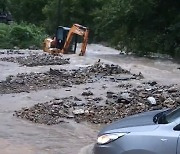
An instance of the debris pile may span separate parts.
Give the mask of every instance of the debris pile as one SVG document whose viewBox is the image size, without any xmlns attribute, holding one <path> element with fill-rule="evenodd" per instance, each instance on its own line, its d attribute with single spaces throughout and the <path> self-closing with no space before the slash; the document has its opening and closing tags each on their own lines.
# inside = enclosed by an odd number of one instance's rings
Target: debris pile
<svg viewBox="0 0 180 154">
<path fill-rule="evenodd" d="M 22 52 L 18 50 L 14 50 L 10 49 L 11 50 L 6 50 L 2 51 L 1 49 L 0 54 L 1 55 L 5 55 L 3 54 L 12 55 L 17 55 L 15 54 L 22 55 L 26 53 L 24 52 Z"/>
<path fill-rule="evenodd" d="M 69 58 L 64 58 L 60 56 L 55 56 L 48 54 L 31 54 L 28 56 L 12 57 L 4 57 L 0 59 L 0 60 L 10 62 L 18 63 L 23 66 L 34 67 L 32 66 L 36 66 L 53 65 L 59 65 L 68 64 L 70 63 Z"/>
<path fill-rule="evenodd" d="M 19 111 L 15 111 L 15 115 L 22 118 L 27 119 L 35 123 L 38 123 L 50 125 L 57 124 L 65 121 L 64 120 L 63 118 L 72 118 L 74 117 L 69 115 L 69 111 L 72 106 L 70 100 L 66 99 L 55 99 L 49 102 L 43 103 L 41 103 L 37 104 L 30 108 L 21 108 L 23 109 Z"/>
<path fill-rule="evenodd" d="M 75 97 L 71 97 L 55 99 L 49 102 L 37 104 L 29 108 L 23 108 L 19 111 L 15 111 L 15 115 L 20 118 L 26 119 L 36 123 L 51 125 L 67 121 L 64 119 L 73 119 L 77 122 L 86 121 L 97 124 L 105 123 L 111 123 L 111 122 L 124 117 L 138 113 L 151 110 L 167 108 L 174 108 L 180 105 L 180 90 L 175 86 L 165 86 L 155 85 L 148 89 L 146 87 L 148 83 L 144 83 L 142 87 L 130 89 L 128 91 L 124 92 L 117 93 L 109 92 L 106 93 L 107 97 L 104 101 L 103 98 L 98 98 L 94 97 L 93 93 L 89 91 L 85 93 L 83 91 L 82 95 L 85 99 L 85 101 L 79 98 Z M 104 105 L 101 103 L 101 105 L 98 103 L 100 102 L 104 102 Z"/>
<path fill-rule="evenodd" d="M 5 81 L 0 81 L 0 94 L 17 93 L 24 92 L 28 92 L 32 90 L 51 89 L 55 89 L 63 87 L 72 87 L 72 85 L 77 85 L 87 83 L 92 83 L 102 79 L 106 81 L 109 80 L 112 82 L 117 82 L 120 80 L 131 80 L 133 79 L 138 80 L 143 77 L 141 76 L 133 74 L 132 74 L 128 71 L 123 69 L 119 66 L 115 65 L 105 65 L 101 63 L 96 63 L 96 64 L 84 68 L 80 68 L 71 70 L 59 69 L 61 70 L 51 69 L 47 72 L 43 73 L 35 73 L 33 72 L 29 74 L 26 73 L 18 74 L 15 76 L 11 75 L 7 77 Z"/>
</svg>

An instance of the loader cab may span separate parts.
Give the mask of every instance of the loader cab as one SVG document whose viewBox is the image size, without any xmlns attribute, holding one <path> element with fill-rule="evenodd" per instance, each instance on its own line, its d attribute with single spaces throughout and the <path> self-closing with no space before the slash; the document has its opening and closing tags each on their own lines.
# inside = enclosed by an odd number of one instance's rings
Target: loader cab
<svg viewBox="0 0 180 154">
<path fill-rule="evenodd" d="M 63 49 L 65 43 L 67 38 L 68 33 L 70 29 L 71 28 L 59 26 L 57 29 L 56 34 L 57 48 L 59 49 Z M 77 44 L 77 35 L 74 35 L 71 41 L 68 51 L 68 53 L 74 53 L 76 52 Z"/>
</svg>

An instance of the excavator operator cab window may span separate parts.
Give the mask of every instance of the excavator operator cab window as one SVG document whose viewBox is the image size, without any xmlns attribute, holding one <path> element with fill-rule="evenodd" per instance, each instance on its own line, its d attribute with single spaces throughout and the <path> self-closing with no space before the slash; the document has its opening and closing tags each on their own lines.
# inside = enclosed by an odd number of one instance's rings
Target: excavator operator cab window
<svg viewBox="0 0 180 154">
<path fill-rule="evenodd" d="M 64 36 L 64 31 L 63 27 L 58 27 L 57 30 L 56 35 L 57 47 L 58 49 L 62 49 L 64 45 L 65 41 Z"/>
<path fill-rule="evenodd" d="M 56 35 L 57 47 L 58 49 L 62 49 L 64 46 L 68 33 L 70 29 L 71 28 L 59 26 L 57 30 Z M 71 53 L 75 53 L 76 52 L 77 42 L 77 35 L 74 35 L 72 39 L 68 50 L 70 54 Z"/>
</svg>

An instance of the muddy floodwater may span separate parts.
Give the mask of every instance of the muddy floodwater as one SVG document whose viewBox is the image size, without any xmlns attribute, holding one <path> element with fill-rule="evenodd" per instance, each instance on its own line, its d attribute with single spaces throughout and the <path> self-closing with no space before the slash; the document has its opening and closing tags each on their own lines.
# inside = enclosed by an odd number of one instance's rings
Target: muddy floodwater
<svg viewBox="0 0 180 154">
<path fill-rule="evenodd" d="M 83 100 L 82 92 L 86 89 L 90 89 L 96 97 L 100 97 L 104 98 L 105 94 L 108 90 L 116 92 L 119 91 L 117 83 L 111 84 L 105 82 L 85 83 L 87 84 L 74 85 L 70 87 L 65 87 L 53 89 L 40 89 L 26 92 L 5 94 L 0 94 L 0 154 L 73 154 L 90 154 L 93 144 L 96 140 L 97 131 L 103 126 L 98 124 L 91 124 L 87 122 L 76 123 L 74 120 L 69 119 L 66 123 L 62 123 L 55 125 L 36 124 L 13 116 L 15 110 L 19 110 L 23 107 L 32 107 L 34 104 L 47 102 L 56 98 L 60 98 L 72 96 L 75 96 Z M 9 75 L 16 75 L 19 73 L 29 73 L 33 72 L 40 73 L 46 72 L 50 69 L 76 69 L 80 67 L 85 67 L 93 64 L 99 60 L 105 63 L 116 64 L 127 70 L 137 74 L 142 73 L 144 77 L 144 81 L 155 81 L 163 85 L 168 85 L 175 84 L 180 87 L 180 65 L 172 62 L 171 60 L 158 59 L 136 58 L 132 56 L 127 56 L 119 54 L 119 51 L 99 45 L 93 44 L 88 46 L 86 57 L 80 57 L 77 55 L 65 55 L 64 58 L 70 58 L 70 64 L 60 65 L 49 65 L 29 67 L 27 66 L 23 66 L 17 63 L 2 61 L 0 61 L 0 80 L 2 81 L 6 80 Z M 27 50 L 28 51 L 22 51 L 23 54 L 14 53 L 12 54 L 0 54 L 0 58 L 8 57 L 26 56 L 31 52 Z M 103 89 L 102 86 L 106 86 L 106 89 Z M 1 50 L 1 52 L 6 52 L 6 50 Z M 135 79 L 133 84 L 137 84 Z M 33 51 L 36 52 L 43 52 L 41 51 Z"/>
</svg>

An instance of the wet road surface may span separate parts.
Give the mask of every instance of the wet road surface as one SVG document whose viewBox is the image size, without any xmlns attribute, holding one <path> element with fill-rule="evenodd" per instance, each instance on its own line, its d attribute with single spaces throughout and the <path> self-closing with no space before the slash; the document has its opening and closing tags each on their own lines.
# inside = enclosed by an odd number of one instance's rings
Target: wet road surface
<svg viewBox="0 0 180 154">
<path fill-rule="evenodd" d="M 93 92 L 98 96 L 102 96 L 100 85 L 104 83 L 97 83 L 95 84 L 79 85 L 71 88 L 71 91 L 66 91 L 66 88 L 64 88 L 53 90 L 43 90 L 26 93 L 0 95 L 0 154 L 73 154 L 79 153 L 82 154 L 91 154 L 92 145 L 95 141 L 97 132 L 101 126 L 93 126 L 92 124 L 84 123 L 78 124 L 73 121 L 69 121 L 69 123 L 64 123 L 52 126 L 36 124 L 17 118 L 13 116 L 14 111 L 22 108 L 31 106 L 37 103 L 45 102 L 51 100 L 56 97 L 76 96 L 80 97 L 83 90 L 88 87 L 91 87 Z M 87 53 L 85 57 L 80 57 L 76 55 L 65 55 L 71 58 L 71 65 L 55 66 L 39 66 L 31 68 L 32 67 L 21 67 L 17 64 L 0 61 L 0 67 L 1 73 L 0 80 L 4 80 L 9 75 L 14 75 L 18 73 L 43 72 L 47 71 L 50 67 L 55 69 L 64 68 L 68 69 L 77 68 L 80 66 L 87 66 L 92 64 L 99 59 L 107 63 L 113 63 L 118 64 L 124 68 L 129 70 L 132 72 L 137 73 L 141 72 L 147 80 L 154 80 L 164 84 L 176 84 L 180 85 L 180 70 L 177 69 L 180 65 L 173 63 L 170 61 L 146 59 L 147 58 L 136 58 L 129 56 L 119 55 L 119 51 L 99 45 L 89 45 Z M 113 85 L 109 85 L 109 89 L 113 89 Z M 7 56 L 5 55 L 1 55 L 0 57 Z"/>
</svg>

